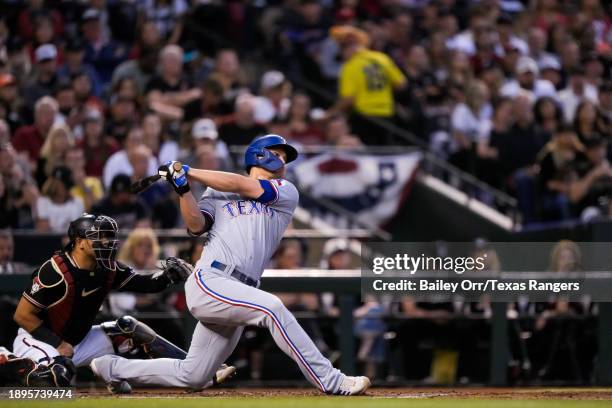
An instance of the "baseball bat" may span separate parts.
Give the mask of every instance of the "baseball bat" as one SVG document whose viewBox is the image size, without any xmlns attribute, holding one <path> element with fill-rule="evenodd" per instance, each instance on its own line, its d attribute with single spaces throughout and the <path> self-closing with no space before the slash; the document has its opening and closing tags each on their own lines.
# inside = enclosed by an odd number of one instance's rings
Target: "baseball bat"
<svg viewBox="0 0 612 408">
<path fill-rule="evenodd" d="M 144 191 L 162 177 L 158 174 L 154 175 L 143 178 L 133 183 L 132 184 L 130 189 L 133 194 L 137 194 Z"/>
<path fill-rule="evenodd" d="M 133 194 L 137 194 L 144 191 L 152 185 L 162 177 L 158 173 L 141 179 L 135 182 L 131 185 L 130 189 Z M 176 162 L 172 165 L 175 171 L 180 171 L 182 167 L 182 162 Z"/>
</svg>

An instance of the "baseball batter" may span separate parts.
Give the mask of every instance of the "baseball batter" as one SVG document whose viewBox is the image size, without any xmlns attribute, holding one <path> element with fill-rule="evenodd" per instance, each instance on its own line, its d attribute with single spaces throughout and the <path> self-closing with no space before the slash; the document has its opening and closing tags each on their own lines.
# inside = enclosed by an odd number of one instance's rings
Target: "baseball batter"
<svg viewBox="0 0 612 408">
<path fill-rule="evenodd" d="M 197 388 L 202 386 L 215 370 L 233 351 L 242 333 L 244 326 L 251 325 L 268 328 L 278 346 L 298 364 L 305 377 L 317 388 L 328 394 L 347 395 L 362 394 L 371 385 L 368 377 L 349 377 L 337 370 L 320 352 L 279 298 L 258 288 L 262 272 L 279 244 L 297 206 L 299 195 L 295 186 L 284 178 L 285 164 L 297 159 L 298 152 L 278 135 L 267 135 L 253 141 L 244 154 L 247 176 L 230 173 L 174 166 L 174 161 L 160 167 L 159 174 L 171 183 L 180 197 L 181 212 L 190 233 L 197 235 L 210 232 L 200 259 L 185 284 L 187 304 L 191 313 L 198 321 L 186 359 L 129 360 L 116 356 L 106 356 L 94 359 L 91 364 L 93 371 L 107 382 L 124 380 L 134 384 L 148 384 Z M 208 187 L 198 203 L 190 192 L 188 178 Z"/>
</svg>

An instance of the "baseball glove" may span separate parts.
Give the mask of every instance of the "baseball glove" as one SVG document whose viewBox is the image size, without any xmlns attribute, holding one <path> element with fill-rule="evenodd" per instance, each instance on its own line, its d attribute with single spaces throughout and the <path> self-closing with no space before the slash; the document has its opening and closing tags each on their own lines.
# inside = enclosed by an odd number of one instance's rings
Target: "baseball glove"
<svg viewBox="0 0 612 408">
<path fill-rule="evenodd" d="M 0 354 L 0 386 L 3 387 L 10 385 L 18 385 L 22 386 L 26 385 L 26 377 L 37 368 L 37 364 L 32 360 L 28 358 L 18 358 L 11 354 L 9 355 Z"/>
<path fill-rule="evenodd" d="M 190 264 L 183 260 L 175 257 L 170 257 L 165 260 L 162 266 L 163 274 L 174 284 L 180 283 L 185 281 L 189 275 L 193 272 L 193 268 Z"/>
<path fill-rule="evenodd" d="M 40 364 L 26 376 L 26 385 L 30 387 L 69 387 L 75 374 L 76 370 L 75 366 L 71 359 L 63 356 L 57 356 L 47 365 Z"/>
<path fill-rule="evenodd" d="M 0 386 L 16 385 L 20 386 L 39 387 L 69 387 L 76 369 L 72 360 L 62 356 L 55 357 L 48 365 L 44 364 L 36 364 L 31 358 L 19 358 L 12 355 L 0 355 Z"/>
</svg>

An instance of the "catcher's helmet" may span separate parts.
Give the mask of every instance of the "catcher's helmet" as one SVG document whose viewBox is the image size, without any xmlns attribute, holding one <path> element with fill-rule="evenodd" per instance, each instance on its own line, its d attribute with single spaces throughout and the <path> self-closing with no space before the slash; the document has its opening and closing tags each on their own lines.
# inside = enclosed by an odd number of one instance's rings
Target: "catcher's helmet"
<svg viewBox="0 0 612 408">
<path fill-rule="evenodd" d="M 287 156 L 286 163 L 292 162 L 297 158 L 298 154 L 297 150 L 292 146 L 288 144 L 284 138 L 278 135 L 270 134 L 255 139 L 248 147 L 245 153 L 245 168 L 247 172 L 253 167 L 260 167 L 272 172 L 279 170 L 285 163 L 267 149 L 271 148 L 280 148 L 284 150 Z"/>
<path fill-rule="evenodd" d="M 87 231 L 91 229 L 96 219 L 96 216 L 88 213 L 83 213 L 80 217 L 70 222 L 67 234 L 70 242 L 66 245 L 65 250 L 68 251 L 72 250 L 73 247 L 77 238 L 87 239 L 86 235 Z"/>
<path fill-rule="evenodd" d="M 115 270 L 118 240 L 118 227 L 116 222 L 113 218 L 103 215 L 97 216 L 85 213 L 78 218 L 72 221 L 69 226 L 68 235 L 70 241 L 64 249 L 66 251 L 71 251 L 74 247 L 77 238 L 91 240 L 97 264 L 107 269 Z"/>
</svg>

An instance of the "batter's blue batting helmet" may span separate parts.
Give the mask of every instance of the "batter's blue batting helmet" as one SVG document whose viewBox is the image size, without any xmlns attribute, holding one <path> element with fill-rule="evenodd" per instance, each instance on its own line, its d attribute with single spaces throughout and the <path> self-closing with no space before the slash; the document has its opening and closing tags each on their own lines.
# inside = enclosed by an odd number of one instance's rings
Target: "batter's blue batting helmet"
<svg viewBox="0 0 612 408">
<path fill-rule="evenodd" d="M 287 156 L 286 163 L 292 162 L 297 158 L 298 154 L 297 150 L 292 146 L 288 144 L 284 138 L 278 135 L 270 134 L 255 139 L 248 147 L 245 153 L 245 165 L 247 173 L 251 167 L 260 167 L 272 172 L 279 170 L 285 163 L 267 149 L 271 148 L 280 148 L 284 150 Z"/>
</svg>

